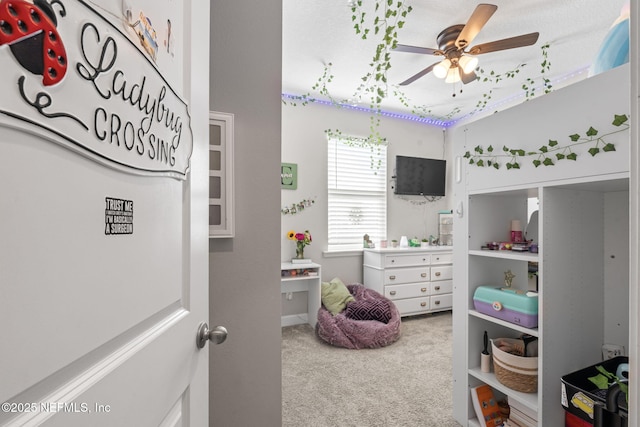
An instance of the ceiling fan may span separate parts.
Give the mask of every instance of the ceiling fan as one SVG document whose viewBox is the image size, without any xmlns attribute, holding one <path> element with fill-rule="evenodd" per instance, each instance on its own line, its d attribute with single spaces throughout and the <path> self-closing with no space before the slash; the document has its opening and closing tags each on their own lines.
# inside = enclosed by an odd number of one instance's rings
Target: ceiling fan
<svg viewBox="0 0 640 427">
<path fill-rule="evenodd" d="M 485 4 L 479 4 L 465 25 L 453 25 L 443 30 L 437 37 L 438 49 L 420 47 L 398 44 L 395 50 L 401 52 L 426 54 L 445 57 L 442 61 L 433 64 L 399 84 L 407 85 L 433 71 L 437 78 L 445 78 L 445 82 L 450 83 L 461 81 L 466 84 L 476 80 L 475 69 L 479 60 L 471 55 L 476 55 L 509 49 L 532 45 L 538 40 L 539 33 L 536 32 L 481 44 L 467 48 L 497 9 L 497 5 Z"/>
</svg>

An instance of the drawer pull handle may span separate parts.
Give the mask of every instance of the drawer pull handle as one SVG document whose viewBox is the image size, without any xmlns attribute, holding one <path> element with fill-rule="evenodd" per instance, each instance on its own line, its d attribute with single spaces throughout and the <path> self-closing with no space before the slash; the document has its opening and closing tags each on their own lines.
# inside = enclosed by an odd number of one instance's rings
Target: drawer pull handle
<svg viewBox="0 0 640 427">
<path fill-rule="evenodd" d="M 440 289 L 440 286 L 436 286 L 435 289 L 437 291 L 441 290 Z"/>
<path fill-rule="evenodd" d="M 441 272 L 436 272 L 435 275 L 437 277 L 439 277 L 441 274 Z"/>
<path fill-rule="evenodd" d="M 427 292 L 427 288 L 421 288 L 421 292 L 424 292 L 422 293 Z"/>
<path fill-rule="evenodd" d="M 434 305 L 439 305 L 440 303 L 440 301 L 438 300 L 434 302 L 436 304 Z"/>
<path fill-rule="evenodd" d="M 390 291 L 390 295 L 393 296 L 397 295 L 396 294 L 396 291 Z"/>
<path fill-rule="evenodd" d="M 423 278 L 427 276 L 427 274 L 426 273 L 422 273 L 421 276 L 422 278 L 423 276 Z"/>
<path fill-rule="evenodd" d="M 394 275 L 390 276 L 389 277 L 390 280 L 395 280 L 396 278 L 396 276 Z"/>
<path fill-rule="evenodd" d="M 427 305 L 426 302 L 422 302 L 420 305 L 422 306 L 420 307 L 425 307 Z"/>
</svg>

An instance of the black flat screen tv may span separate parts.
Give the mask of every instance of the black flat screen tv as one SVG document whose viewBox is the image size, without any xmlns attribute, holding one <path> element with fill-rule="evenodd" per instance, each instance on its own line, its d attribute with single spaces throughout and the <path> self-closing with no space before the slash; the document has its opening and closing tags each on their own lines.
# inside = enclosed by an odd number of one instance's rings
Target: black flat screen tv
<svg viewBox="0 0 640 427">
<path fill-rule="evenodd" d="M 396 183 L 394 193 L 400 195 L 445 196 L 446 174 L 446 160 L 403 156 L 396 156 Z"/>
</svg>

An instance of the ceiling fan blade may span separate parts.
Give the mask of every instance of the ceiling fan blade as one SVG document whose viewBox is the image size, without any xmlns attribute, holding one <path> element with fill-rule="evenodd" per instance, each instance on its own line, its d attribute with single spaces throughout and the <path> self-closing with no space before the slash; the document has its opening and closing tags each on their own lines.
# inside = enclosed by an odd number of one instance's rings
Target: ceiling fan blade
<svg viewBox="0 0 640 427">
<path fill-rule="evenodd" d="M 399 84 L 400 86 L 404 86 L 409 84 L 422 77 L 432 71 L 432 69 L 439 63 L 434 63 L 428 67 Z"/>
<path fill-rule="evenodd" d="M 494 13 L 497 9 L 497 5 L 485 4 L 479 4 L 474 11 L 457 38 L 455 44 L 459 49 L 463 49 L 470 44 Z"/>
<path fill-rule="evenodd" d="M 471 83 L 477 79 L 477 74 L 473 71 L 470 72 L 465 74 L 460 68 L 461 80 L 462 81 L 464 85 L 465 84 Z"/>
<path fill-rule="evenodd" d="M 441 55 L 442 53 L 440 50 L 422 47 L 411 46 L 409 45 L 398 44 L 394 50 L 396 51 L 403 52 L 414 53 L 434 55 Z"/>
<path fill-rule="evenodd" d="M 538 32 L 528 34 L 504 39 L 478 45 L 471 48 L 468 53 L 472 55 L 475 55 L 515 48 L 532 45 L 536 43 L 539 36 Z"/>
</svg>

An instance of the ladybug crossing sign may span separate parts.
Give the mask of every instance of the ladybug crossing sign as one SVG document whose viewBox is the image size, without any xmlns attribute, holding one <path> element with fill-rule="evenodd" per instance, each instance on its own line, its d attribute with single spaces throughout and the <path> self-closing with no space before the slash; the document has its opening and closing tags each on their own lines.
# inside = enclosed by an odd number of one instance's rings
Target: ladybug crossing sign
<svg viewBox="0 0 640 427">
<path fill-rule="evenodd" d="M 0 124 L 34 133 L 108 166 L 135 174 L 160 175 L 184 179 L 189 170 L 193 141 L 187 104 L 159 71 L 149 54 L 137 45 L 138 37 L 128 33 L 130 25 L 120 20 L 112 21 L 98 14 L 85 1 L 37 0 L 33 3 L 22 0 L 0 0 L 0 83 L 3 87 L 3 95 L 0 99 Z"/>
</svg>

